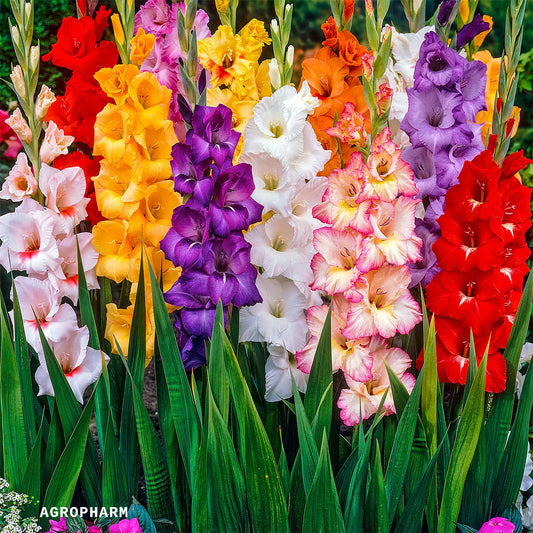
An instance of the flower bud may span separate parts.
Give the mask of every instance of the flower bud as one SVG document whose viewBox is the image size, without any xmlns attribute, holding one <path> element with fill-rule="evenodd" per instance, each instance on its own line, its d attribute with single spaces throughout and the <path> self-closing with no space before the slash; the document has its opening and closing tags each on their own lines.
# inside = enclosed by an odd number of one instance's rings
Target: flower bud
<svg viewBox="0 0 533 533">
<path fill-rule="evenodd" d="M 30 2 L 26 2 L 25 5 L 24 13 L 26 24 L 27 24 L 30 19 L 32 10 L 32 6 Z"/>
<path fill-rule="evenodd" d="M 272 59 L 269 64 L 269 74 L 270 82 L 272 86 L 275 90 L 279 89 L 281 85 L 281 79 L 279 67 L 278 63 L 276 59 Z"/>
<path fill-rule="evenodd" d="M 54 94 L 46 85 L 42 85 L 41 89 L 36 101 L 35 112 L 37 120 L 41 120 L 44 119 L 50 106 L 56 99 Z"/>
<path fill-rule="evenodd" d="M 120 19 L 119 15 L 116 13 L 111 16 L 111 20 L 116 41 L 119 46 L 123 46 L 125 39 L 124 33 Z"/>
<path fill-rule="evenodd" d="M 367 16 L 368 16 L 372 17 L 374 13 L 374 9 L 373 2 L 372 0 L 365 0 L 365 5 Z"/>
<path fill-rule="evenodd" d="M 278 23 L 276 19 L 273 19 L 271 22 L 271 31 L 276 34 L 280 33 L 279 32 L 279 28 Z"/>
<path fill-rule="evenodd" d="M 382 32 L 382 41 L 385 42 L 388 38 L 389 36 L 392 32 L 392 27 L 389 25 L 385 25 Z"/>
<path fill-rule="evenodd" d="M 393 92 L 386 82 L 379 86 L 379 89 L 375 96 L 376 96 L 376 102 L 378 109 L 378 115 L 380 116 L 386 112 L 390 109 L 393 93 Z"/>
<path fill-rule="evenodd" d="M 289 45 L 287 48 L 286 54 L 286 58 L 287 64 L 291 67 L 293 66 L 294 58 L 294 49 L 293 45 Z"/>
<path fill-rule="evenodd" d="M 216 8 L 219 13 L 226 13 L 227 10 L 229 5 L 229 0 L 215 0 L 215 2 Z"/>
<path fill-rule="evenodd" d="M 40 61 L 40 47 L 39 45 L 35 45 L 30 48 L 30 68 L 32 73 L 33 73 L 38 69 Z"/>
<path fill-rule="evenodd" d="M 26 91 L 25 86 L 22 69 L 21 69 L 20 65 L 16 65 L 10 75 L 10 77 L 16 92 L 19 97 L 24 100 L 26 96 Z"/>
<path fill-rule="evenodd" d="M 32 132 L 27 123 L 23 117 L 19 108 L 17 108 L 9 118 L 4 121 L 12 129 L 22 142 L 29 144 L 32 140 Z"/>
<path fill-rule="evenodd" d="M 365 52 L 362 56 L 362 61 L 363 73 L 364 77 L 368 80 L 371 80 L 372 76 L 373 67 L 374 61 L 374 55 L 368 52 Z"/>
<path fill-rule="evenodd" d="M 21 46 L 20 34 L 17 26 L 12 26 L 11 31 L 14 44 L 20 48 Z"/>
</svg>

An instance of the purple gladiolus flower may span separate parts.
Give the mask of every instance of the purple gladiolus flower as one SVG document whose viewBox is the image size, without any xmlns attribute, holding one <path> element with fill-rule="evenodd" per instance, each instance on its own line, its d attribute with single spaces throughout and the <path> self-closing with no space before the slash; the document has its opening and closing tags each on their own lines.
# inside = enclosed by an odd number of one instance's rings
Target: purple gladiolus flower
<svg viewBox="0 0 533 533">
<path fill-rule="evenodd" d="M 425 35 L 425 39 L 420 49 L 420 55 L 415 67 L 414 78 L 414 85 L 416 89 L 422 90 L 433 86 L 440 87 L 448 86 L 453 84 L 462 77 L 466 60 L 443 43 L 439 38 L 435 32 L 429 32 Z"/>
<path fill-rule="evenodd" d="M 411 272 L 411 280 L 409 288 L 417 287 L 420 283 L 424 287 L 430 282 L 440 269 L 438 266 L 436 256 L 432 250 L 432 245 L 440 237 L 440 232 L 436 233 L 426 226 L 422 220 L 416 219 L 415 233 L 422 239 L 422 246 L 420 252 L 423 259 L 415 263 L 408 264 Z"/>
<path fill-rule="evenodd" d="M 484 21 L 480 13 L 477 13 L 472 21 L 461 28 L 457 33 L 457 39 L 456 44 L 458 49 L 462 48 L 471 41 L 479 34 L 490 29 L 490 25 L 488 22 Z"/>
<path fill-rule="evenodd" d="M 441 3 L 437 17 L 437 21 L 441 26 L 445 26 L 448 23 L 449 19 L 457 0 L 445 0 Z"/>
<path fill-rule="evenodd" d="M 487 68 L 485 64 L 480 61 L 470 61 L 464 69 L 463 76 L 457 82 L 457 88 L 462 95 L 464 100 L 463 109 L 468 121 L 475 122 L 477 113 L 482 110 L 486 110 L 485 92 L 486 80 L 486 74 Z"/>
</svg>

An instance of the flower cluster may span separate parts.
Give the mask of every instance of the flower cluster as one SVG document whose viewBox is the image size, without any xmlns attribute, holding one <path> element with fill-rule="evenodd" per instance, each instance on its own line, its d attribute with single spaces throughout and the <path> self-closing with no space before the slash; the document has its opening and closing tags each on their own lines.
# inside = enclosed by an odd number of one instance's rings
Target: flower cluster
<svg viewBox="0 0 533 533">
<path fill-rule="evenodd" d="M 105 276 L 118 283 L 126 279 L 134 284 L 130 297 L 131 305 L 126 309 L 118 309 L 114 303 L 108 304 L 106 336 L 117 354 L 116 341 L 126 355 L 136 287 L 139 275 L 141 254 L 144 246 L 156 274 L 163 272 L 163 286 L 168 287 L 177 279 L 178 273 L 163 256 L 158 245 L 171 226 L 172 211 L 180 204 L 180 197 L 173 190 L 171 163 L 171 148 L 177 141 L 171 120 L 167 120 L 171 91 L 159 83 L 153 73 L 142 72 L 135 65 L 117 65 L 99 71 L 95 75 L 105 93 L 114 100 L 115 104 L 109 104 L 98 114 L 95 129 L 94 154 L 102 157 L 100 172 L 94 181 L 98 206 L 105 220 L 93 227 L 94 245 L 99 254 L 96 271 L 99 276 Z M 152 307 L 148 298 L 147 311 L 147 362 L 152 358 L 154 347 Z"/>
<path fill-rule="evenodd" d="M 141 71 L 154 72 L 160 84 L 170 89 L 172 93 L 168 118 L 173 122 L 176 135 L 180 141 L 184 141 L 186 131 L 185 124 L 179 110 L 177 96 L 184 93 L 180 67 L 185 59 L 177 32 L 177 10 L 179 9 L 185 15 L 185 6 L 183 2 L 173 3 L 170 7 L 165 0 L 149 0 L 141 6 L 135 16 L 135 28 L 138 37 L 142 30 L 154 38 L 153 47 L 147 57 L 136 63 L 141 65 Z M 208 15 L 201 9 L 197 11 L 193 26 L 196 32 L 196 38 L 200 40 L 210 36 L 210 31 L 208 27 Z M 133 48 L 132 54 L 139 48 L 140 40 L 137 36 L 132 43 Z M 198 69 L 197 78 L 199 77 L 200 69 Z"/>
<path fill-rule="evenodd" d="M 0 216 L 0 264 L 9 271 L 23 271 L 27 276 L 17 276 L 14 281 L 20 303 L 27 341 L 37 353 L 41 364 L 34 375 L 41 394 L 54 394 L 44 357 L 44 352 L 38 332 L 39 324 L 57 359 L 78 401 L 82 402 L 84 389 L 96 380 L 102 368 L 102 354 L 88 346 L 89 334 L 86 326 L 79 328 L 75 311 L 70 304 L 61 302 L 65 296 L 76 305 L 78 298 L 78 275 L 77 252 L 79 247 L 89 289 L 99 288 L 94 269 L 97 258 L 90 232 L 75 233 L 74 228 L 86 218 L 85 178 L 82 168 L 72 167 L 60 171 L 43 162 L 38 185 L 24 153 L 20 153 L 1 191 L 9 199 L 22 202 L 13 212 Z M 65 152 L 72 141 L 50 121 L 40 150 L 42 159 L 52 162 L 59 153 Z M 44 206 L 30 197 L 38 192 L 44 196 Z"/>
<path fill-rule="evenodd" d="M 211 38 L 199 40 L 198 45 L 198 53 L 201 64 L 210 72 L 212 89 L 208 89 L 207 103 L 211 106 L 222 104 L 232 110 L 232 127 L 242 133 L 251 117 L 255 106 L 262 97 L 271 95 L 271 90 L 268 61 L 259 62 L 263 47 L 271 42 L 262 22 L 252 18 L 235 36 L 229 26 L 221 25 Z"/>
<path fill-rule="evenodd" d="M 435 220 L 443 213 L 445 192 L 457 182 L 457 177 L 465 161 L 470 160 L 483 150 L 479 124 L 474 123 L 478 111 L 486 108 L 484 95 L 486 66 L 478 61 L 469 62 L 442 42 L 434 32 L 429 32 L 425 36 L 414 72 L 414 88 L 408 90 L 409 109 L 400 127 L 409 135 L 412 145 L 404 151 L 403 157 L 413 168 L 420 198 L 424 200 L 425 216 L 417 222 L 417 233 L 424 241 L 423 260 L 411 266 L 412 286 L 427 284 L 438 270 L 430 244 L 438 238 L 439 230 Z"/>
<path fill-rule="evenodd" d="M 352 104 L 357 112 L 368 117 L 368 109 L 364 97 L 364 91 L 360 79 L 364 69 L 370 72 L 373 61 L 373 56 L 365 46 L 361 45 L 355 36 L 346 29 L 339 32 L 335 22 L 331 16 L 328 21 L 321 26 L 326 39 L 322 42 L 323 47 L 316 52 L 313 58 L 304 60 L 302 64 L 302 82 L 306 80 L 310 87 L 312 95 L 318 98 L 319 104 L 309 120 L 319 140 L 324 148 L 331 150 L 332 155 L 324 170 L 324 175 L 328 175 L 333 169 L 341 167 L 341 161 L 348 161 L 353 150 L 351 144 L 341 139 L 340 152 L 337 141 L 327 134 L 326 130 L 334 125 L 336 118 L 340 116 L 348 102 Z"/>
<path fill-rule="evenodd" d="M 23 508 L 30 502 L 30 498 L 24 494 L 20 494 L 10 489 L 9 482 L 0 477 L 0 523 L 1 531 L 7 533 L 38 533 L 41 529 L 37 522 L 37 518 L 22 518 Z"/>
<path fill-rule="evenodd" d="M 410 273 L 406 263 L 416 261 L 419 257 L 420 239 L 414 235 L 414 213 L 419 201 L 412 198 L 417 192 L 411 168 L 400 157 L 401 152 L 391 140 L 391 131 L 386 127 L 375 139 L 366 163 L 361 153 L 353 152 L 348 166 L 333 171 L 328 178 L 328 187 L 321 203 L 313 211 L 317 218 L 329 226 L 314 231 L 314 245 L 317 252 L 311 263 L 314 275 L 313 289 L 324 291 L 331 296 L 332 326 L 333 370 L 342 369 L 349 388 L 341 392 L 339 405 L 344 422 L 349 425 L 358 424 L 360 411 L 364 419 L 375 413 L 388 384 L 384 363 L 389 364 L 408 388 L 413 386 L 414 378 L 405 372 L 410 365 L 410 357 L 398 348 L 388 349 L 385 339 L 393 337 L 398 333 L 408 333 L 421 319 L 420 309 L 408 291 Z M 307 318 L 312 335 L 305 349 L 297 353 L 298 367 L 309 373 L 327 309 L 327 305 L 310 308 Z M 392 397 L 388 397 L 385 403 L 385 411 L 393 412 Z"/>
<path fill-rule="evenodd" d="M 252 196 L 263 208 L 263 223 L 255 225 L 244 237 L 251 245 L 251 261 L 262 271 L 256 282 L 263 302 L 240 310 L 240 341 L 266 342 L 270 355 L 266 364 L 266 400 L 273 401 L 292 396 L 291 370 L 300 391 L 306 392 L 307 375 L 297 369 L 294 354 L 305 346 L 308 335 L 305 316 L 306 308 L 321 302 L 320 297 L 308 288 L 314 277 L 309 263 L 314 255 L 312 231 L 323 224 L 313 218 L 312 210 L 320 201 L 327 185 L 327 178 L 317 176 L 329 158 L 329 151 L 323 150 L 306 118 L 318 104 L 318 100 L 310 94 L 308 85 L 304 83 L 298 93 L 294 87 L 286 86 L 279 89 L 270 97 L 265 98 L 255 107 L 254 116 L 244 131 L 244 150 L 239 161 L 251 164 L 255 188 Z"/>
<path fill-rule="evenodd" d="M 506 345 L 521 296 L 523 277 L 529 271 L 526 262 L 530 252 L 525 240 L 525 233 L 531 225 L 530 189 L 522 185 L 514 175 L 530 162 L 519 153 L 512 154 L 505 159 L 500 170 L 488 151 L 484 151 L 470 162 L 466 162 L 459 176 L 459 183 L 451 188 L 446 195 L 446 207 L 443 214 L 438 220 L 443 235 L 432 245 L 441 270 L 426 287 L 428 309 L 436 315 L 437 358 L 440 381 L 465 384 L 466 380 L 470 342 L 470 331 L 473 335 L 477 358 L 481 359 L 488 344 L 486 391 L 499 392 L 504 391 L 506 382 L 505 361 L 499 350 Z"/>
<path fill-rule="evenodd" d="M 93 225 L 102 219 L 96 205 L 94 186 L 91 178 L 99 173 L 98 158 L 93 160 L 85 153 L 86 149 L 92 150 L 94 141 L 94 127 L 97 115 L 107 103 L 112 101 L 102 90 L 94 77 L 95 72 L 103 67 L 112 67 L 118 61 L 118 51 L 112 42 L 101 40 L 110 12 L 101 6 L 94 19 L 86 15 L 79 19 L 70 17 L 64 19 L 58 31 L 58 40 L 49 53 L 43 56 L 43 60 L 50 61 L 55 65 L 72 70 L 72 76 L 66 83 L 64 96 L 57 96 L 48 109 L 46 120 L 53 122 L 80 145 L 81 150 L 60 158 L 54 162 L 54 167 L 62 169 L 72 166 L 79 166 L 84 169 L 86 180 L 86 197 L 90 199 L 87 208 L 88 217 Z"/>
<path fill-rule="evenodd" d="M 215 108 L 196 105 L 193 113 L 183 110 L 182 114 L 190 126 L 185 143 L 178 143 L 172 150 L 172 168 L 175 190 L 188 198 L 183 205 L 176 208 L 172 216 L 172 226 L 161 242 L 161 248 L 172 263 L 182 269 L 182 275 L 164 295 L 169 304 L 184 308 L 176 313 L 176 326 L 179 331 L 179 345 L 186 369 L 195 368 L 205 363 L 205 340 L 211 336 L 217 303 L 219 299 L 226 310 L 230 303 L 237 307 L 254 304 L 262 300 L 255 285 L 257 270 L 250 263 L 250 246 L 244 239 L 242 232 L 261 219 L 261 206 L 251 198 L 254 184 L 250 165 L 244 163 L 233 166 L 232 162 L 240 134 L 232 129 L 231 109 L 221 105 Z"/>
</svg>

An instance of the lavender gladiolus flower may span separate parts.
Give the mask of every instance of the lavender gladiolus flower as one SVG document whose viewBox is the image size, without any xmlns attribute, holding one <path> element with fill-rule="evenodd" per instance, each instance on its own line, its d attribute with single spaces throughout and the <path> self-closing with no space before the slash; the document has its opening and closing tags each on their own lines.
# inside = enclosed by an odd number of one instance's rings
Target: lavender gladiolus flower
<svg viewBox="0 0 533 533">
<path fill-rule="evenodd" d="M 490 29 L 490 24 L 482 19 L 481 14 L 477 13 L 472 21 L 464 26 L 457 33 L 457 39 L 456 44 L 458 49 L 462 48 L 471 41 L 479 34 Z"/>
</svg>

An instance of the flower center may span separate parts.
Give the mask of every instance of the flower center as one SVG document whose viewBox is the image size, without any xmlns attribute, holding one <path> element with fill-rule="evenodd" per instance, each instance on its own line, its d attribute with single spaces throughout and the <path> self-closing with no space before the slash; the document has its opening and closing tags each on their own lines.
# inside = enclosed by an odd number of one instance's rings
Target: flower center
<svg viewBox="0 0 533 533">
<path fill-rule="evenodd" d="M 267 174 L 263 176 L 264 185 L 264 189 L 270 191 L 276 190 L 278 188 L 279 182 L 279 178 L 277 175 L 273 174 Z"/>
<path fill-rule="evenodd" d="M 442 56 L 434 56 L 430 58 L 429 63 L 429 67 L 431 71 L 436 72 L 443 70 L 447 65 L 447 63 Z"/>
<path fill-rule="evenodd" d="M 273 316 L 277 318 L 281 318 L 283 316 L 284 312 L 284 307 L 283 303 L 284 303 L 282 299 L 275 299 L 271 301 L 270 306 L 270 312 Z"/>
</svg>

